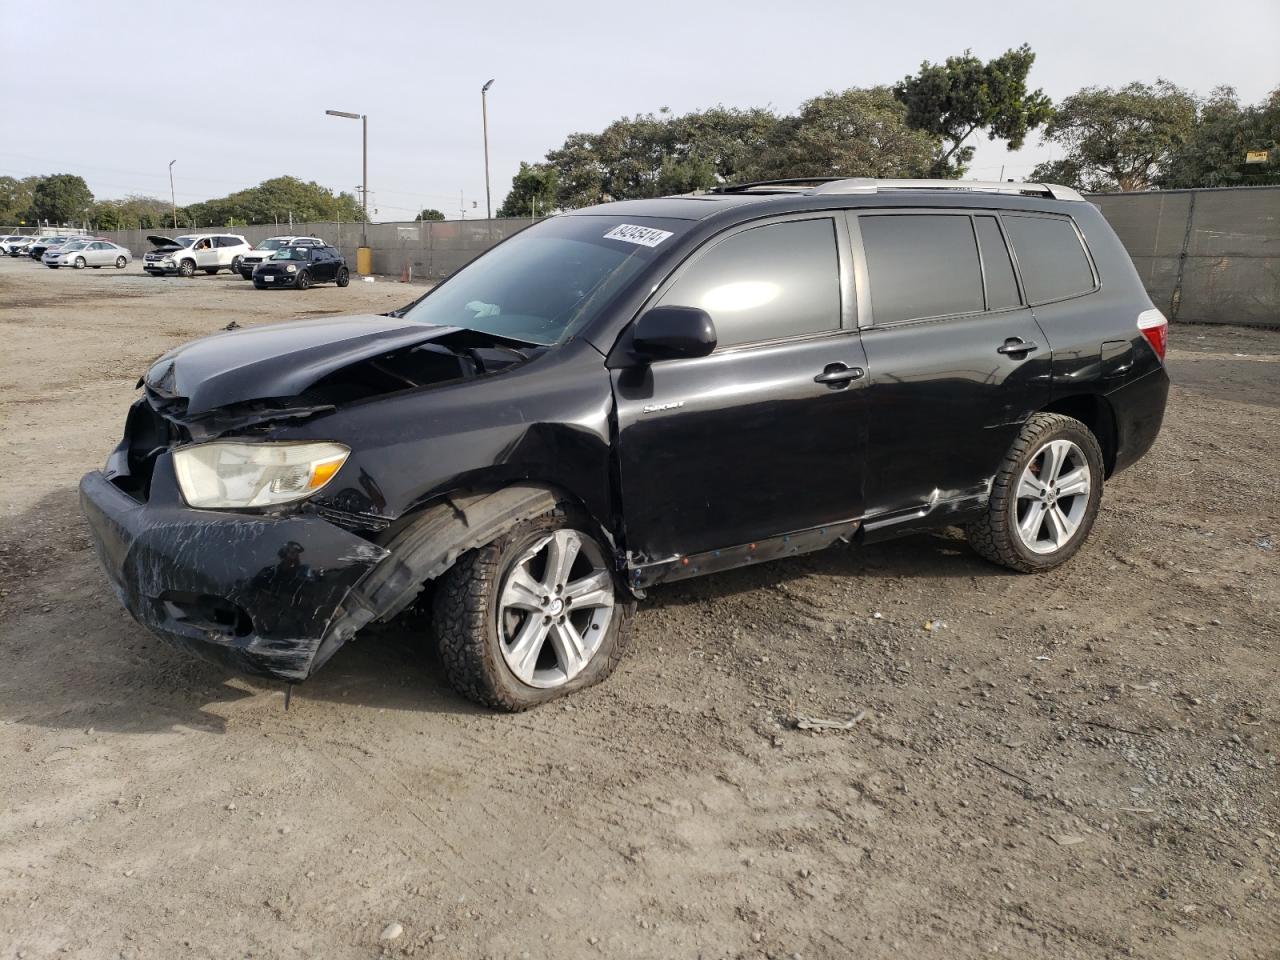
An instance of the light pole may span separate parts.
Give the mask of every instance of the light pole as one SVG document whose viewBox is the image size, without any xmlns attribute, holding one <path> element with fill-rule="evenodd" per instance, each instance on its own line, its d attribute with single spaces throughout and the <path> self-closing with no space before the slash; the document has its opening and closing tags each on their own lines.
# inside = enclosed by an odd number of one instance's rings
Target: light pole
<svg viewBox="0 0 1280 960">
<path fill-rule="evenodd" d="M 176 212 L 176 195 L 174 191 L 174 184 L 173 167 L 177 159 L 170 161 L 169 168 L 169 173 L 171 184 L 171 200 L 173 219 L 174 230 L 176 231 L 178 228 Z"/>
<path fill-rule="evenodd" d="M 363 163 L 362 186 L 362 246 L 367 248 L 368 194 L 367 161 L 367 115 L 350 112 L 331 110 L 325 110 L 326 115 L 351 119 L 359 119 L 362 123 L 362 153 Z"/>
<path fill-rule="evenodd" d="M 489 79 L 482 87 L 482 116 L 484 143 L 485 180 L 486 192 L 486 219 L 492 219 L 490 190 L 489 159 L 487 124 L 487 92 L 494 82 L 494 79 Z"/>
</svg>

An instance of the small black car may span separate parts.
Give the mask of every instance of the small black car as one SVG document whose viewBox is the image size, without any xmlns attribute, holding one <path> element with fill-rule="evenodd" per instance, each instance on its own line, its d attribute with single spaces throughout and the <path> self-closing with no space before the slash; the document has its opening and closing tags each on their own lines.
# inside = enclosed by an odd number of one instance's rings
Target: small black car
<svg viewBox="0 0 1280 960">
<path fill-rule="evenodd" d="M 498 709 L 521 710 L 603 679 L 619 661 L 635 602 L 656 584 L 821 549 L 839 541 L 863 544 L 938 525 L 963 524 L 978 554 L 1020 572 L 1050 571 L 1082 548 L 1097 515 L 1105 481 L 1146 453 L 1161 427 L 1169 383 L 1163 363 L 1168 323 L 1150 301 L 1127 254 L 1097 208 L 1069 189 L 1041 184 L 821 180 L 750 184 L 707 195 L 612 203 L 548 219 L 501 243 L 406 308 L 383 315 L 310 320 L 223 333 L 174 350 L 152 365 L 105 470 L 84 477 L 80 496 L 108 577 L 128 611 L 160 636 L 243 669 L 294 682 L 308 677 L 362 626 L 410 611 L 431 615 L 447 675 L 461 693 Z M 309 249 L 271 266 L 316 268 Z"/>
<path fill-rule="evenodd" d="M 308 288 L 317 283 L 334 282 L 340 287 L 349 286 L 350 274 L 339 248 L 306 244 L 283 247 L 253 268 L 252 279 L 256 288 L 263 289 L 274 287 L 292 286 L 300 290 Z"/>
</svg>

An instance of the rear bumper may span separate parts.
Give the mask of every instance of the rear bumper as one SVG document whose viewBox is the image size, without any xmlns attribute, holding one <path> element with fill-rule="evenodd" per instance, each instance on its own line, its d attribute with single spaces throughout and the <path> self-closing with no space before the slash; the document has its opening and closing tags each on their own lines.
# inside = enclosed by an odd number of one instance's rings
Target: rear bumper
<svg viewBox="0 0 1280 960">
<path fill-rule="evenodd" d="M 1163 420 L 1171 381 L 1165 368 L 1161 366 L 1149 373 L 1107 394 L 1116 418 L 1117 436 L 1116 462 L 1113 473 L 1117 473 L 1133 464 L 1148 452 L 1158 436 Z"/>
<path fill-rule="evenodd" d="M 120 602 L 138 622 L 172 644 L 242 671 L 288 681 L 304 680 L 373 615 L 348 598 L 352 588 L 388 551 L 317 517 L 304 515 L 274 517 L 191 509 L 157 483 L 150 502 L 142 503 L 120 490 L 101 472 L 87 473 L 80 483 L 81 505 L 100 561 Z"/>
</svg>

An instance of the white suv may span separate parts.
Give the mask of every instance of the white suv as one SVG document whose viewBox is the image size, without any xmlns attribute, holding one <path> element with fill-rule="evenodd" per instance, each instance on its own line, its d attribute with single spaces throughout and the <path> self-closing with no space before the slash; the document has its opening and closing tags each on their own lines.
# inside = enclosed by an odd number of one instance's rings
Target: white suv
<svg viewBox="0 0 1280 960">
<path fill-rule="evenodd" d="M 243 236 L 222 234 L 191 234 L 172 238 L 161 236 L 147 236 L 155 248 L 144 256 L 144 271 L 153 275 L 177 274 L 189 278 L 199 269 L 211 275 L 225 268 L 238 273 L 241 261 L 252 247 Z"/>
</svg>

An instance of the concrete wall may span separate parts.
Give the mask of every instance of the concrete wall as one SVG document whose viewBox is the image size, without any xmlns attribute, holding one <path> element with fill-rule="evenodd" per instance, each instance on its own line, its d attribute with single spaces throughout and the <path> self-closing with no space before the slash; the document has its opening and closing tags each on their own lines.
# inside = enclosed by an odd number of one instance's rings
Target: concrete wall
<svg viewBox="0 0 1280 960">
<path fill-rule="evenodd" d="M 1147 192 L 1091 196 L 1127 248 L 1154 303 L 1173 320 L 1280 327 L 1280 186 Z"/>
<path fill-rule="evenodd" d="M 372 250 L 374 273 L 399 277 L 407 267 L 415 278 L 441 278 L 448 275 L 499 241 L 529 226 L 533 220 L 521 218 L 368 224 L 367 230 L 368 244 Z M 323 222 L 276 226 L 265 225 L 224 228 L 203 227 L 196 230 L 132 230 L 108 232 L 100 234 L 128 247 L 137 258 L 152 247 L 146 240 L 148 234 L 172 235 L 199 232 L 223 232 L 243 235 L 252 243 L 277 235 L 301 235 L 316 236 L 341 249 L 351 267 L 355 268 L 356 250 L 362 239 L 362 224 Z"/>
<path fill-rule="evenodd" d="M 1128 250 L 1154 302 L 1173 320 L 1280 326 L 1280 187 L 1255 187 L 1092 195 Z M 369 224 L 368 233 L 375 273 L 399 277 L 407 267 L 415 278 L 443 278 L 497 242 L 532 224 L 527 218 Z M 362 229 L 359 223 L 294 224 L 292 233 L 318 236 L 339 247 L 353 267 Z M 142 230 L 107 234 L 140 255 L 149 248 Z M 253 241 L 290 231 L 273 225 L 229 228 Z"/>
</svg>

